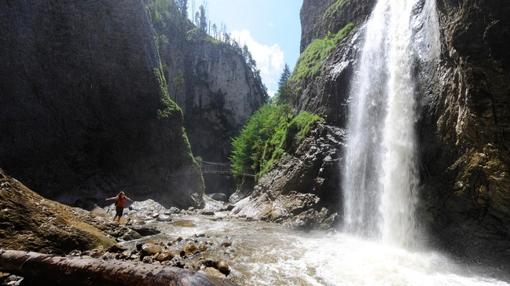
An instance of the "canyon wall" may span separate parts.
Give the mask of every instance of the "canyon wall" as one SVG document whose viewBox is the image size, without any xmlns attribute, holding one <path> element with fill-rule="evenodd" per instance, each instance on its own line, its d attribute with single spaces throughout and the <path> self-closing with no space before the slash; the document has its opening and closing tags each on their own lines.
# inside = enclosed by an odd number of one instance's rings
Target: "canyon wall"
<svg viewBox="0 0 510 286">
<path fill-rule="evenodd" d="M 123 189 L 135 199 L 154 198 L 168 204 L 183 207 L 202 205 L 201 194 L 204 189 L 201 173 L 193 158 L 185 132 L 182 112 L 169 96 L 155 39 L 155 34 L 145 1 L 135 0 L 60 1 L 47 0 L 43 1 L 3 1 L 0 5 L 0 28 L 3 38 L 0 48 L 0 60 L 3 64 L 0 77 L 0 165 L 12 175 L 27 183 L 30 188 L 48 197 L 71 203 L 79 199 L 95 199 L 113 195 Z"/>
</svg>

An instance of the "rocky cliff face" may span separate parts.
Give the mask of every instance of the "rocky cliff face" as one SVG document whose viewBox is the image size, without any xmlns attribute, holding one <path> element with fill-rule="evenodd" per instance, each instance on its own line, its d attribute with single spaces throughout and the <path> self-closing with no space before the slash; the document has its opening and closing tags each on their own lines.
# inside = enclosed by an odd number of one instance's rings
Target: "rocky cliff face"
<svg viewBox="0 0 510 286">
<path fill-rule="evenodd" d="M 465 0 L 461 1 L 437 0 L 440 19 L 442 53 L 439 65 L 422 66 L 416 73 L 421 102 L 421 118 L 418 124 L 420 137 L 422 198 L 419 216 L 430 231 L 432 243 L 443 247 L 459 255 L 480 259 L 487 258 L 508 260 L 510 207 L 509 100 L 509 45 L 508 37 L 510 26 L 507 17 L 510 5 L 504 1 L 488 1 Z M 347 22 L 357 23 L 357 27 L 346 36 L 327 57 L 316 75 L 293 83 L 296 91 L 292 98 L 287 99 L 296 109 L 314 112 L 323 116 L 329 124 L 344 128 L 346 123 L 347 101 L 353 70 L 363 34 L 360 28 L 375 1 L 342 1 L 338 4 L 327 1 L 312 9 L 311 1 L 305 1 L 302 12 L 303 30 L 302 49 L 314 39 L 322 37 L 329 27 L 340 27 Z M 327 11 L 334 8 L 336 12 L 332 15 Z"/>
<path fill-rule="evenodd" d="M 330 33 L 335 34 L 350 24 L 354 27 L 336 45 L 322 62 L 317 73 L 305 77 L 291 83 L 295 92 L 285 100 L 291 104 L 299 110 L 304 110 L 319 114 L 329 123 L 344 128 L 347 114 L 347 101 L 350 85 L 350 80 L 356 64 L 356 55 L 359 51 L 362 37 L 360 30 L 376 2 L 374 0 L 354 1 L 343 0 L 331 1 L 322 1 L 319 6 L 313 1 L 304 0 L 301 11 L 302 35 L 301 49 L 303 53 L 307 49 L 314 41 L 325 37 Z"/>
<path fill-rule="evenodd" d="M 25 182 L 33 189 L 50 197 L 72 202 L 78 197 L 100 197 L 113 194 L 122 189 L 137 199 L 151 197 L 166 203 L 183 207 L 201 204 L 200 194 L 203 190 L 202 176 L 193 160 L 183 127 L 183 118 L 180 109 L 169 98 L 153 28 L 145 1 L 137 0 L 110 1 L 104 0 L 82 2 L 45 0 L 41 1 L 3 1 L 0 5 L 0 29 L 4 40 L 0 45 L 0 60 L 3 64 L 0 77 L 0 165 Z"/>
<path fill-rule="evenodd" d="M 329 32 L 336 32 L 346 25 L 351 22 L 358 24 L 363 22 L 367 17 L 371 11 L 376 0 L 362 0 L 358 1 L 344 0 L 304 0 L 301 10 L 302 38 L 301 39 L 301 52 L 303 52 L 310 43 L 315 39 L 323 37 Z"/>
<path fill-rule="evenodd" d="M 206 160 L 212 160 L 218 162 L 225 162 L 230 153 L 231 145 L 231 140 L 239 131 L 249 118 L 266 100 L 267 96 L 261 85 L 257 83 L 252 72 L 245 62 L 243 56 L 227 45 L 205 41 L 192 42 L 191 53 L 188 59 L 187 72 L 188 77 L 186 100 L 183 105 L 191 142 L 195 152 Z"/>
<path fill-rule="evenodd" d="M 336 190 L 340 184 L 340 171 L 341 151 L 344 138 L 344 131 L 338 128 L 316 123 L 306 138 L 299 144 L 292 144 L 274 167 L 266 174 L 259 179 L 253 191 L 248 194 L 243 194 L 240 190 L 231 197 L 231 201 L 236 203 L 233 214 L 239 216 L 245 216 L 249 218 L 283 223 L 291 227 L 304 229 L 319 228 L 329 228 L 334 224 L 341 199 L 341 193 Z"/>
<path fill-rule="evenodd" d="M 509 133 L 510 121 L 510 56 L 508 52 L 510 45 L 508 38 L 510 31 L 509 13 L 510 5 L 504 1 L 455 1 L 443 0 L 438 2 L 441 29 L 442 53 L 438 76 L 437 88 L 425 99 L 422 122 L 420 123 L 422 147 L 422 181 L 424 185 L 424 198 L 431 215 L 430 227 L 437 236 L 441 245 L 461 255 L 510 259 L 509 247 L 510 231 L 510 137 Z"/>
<path fill-rule="evenodd" d="M 185 119 L 185 124 L 194 154 L 200 157 L 205 161 L 228 163 L 228 159 L 231 149 L 231 139 L 237 135 L 246 121 L 268 99 L 267 94 L 256 72 L 249 66 L 241 49 L 234 44 L 222 42 L 209 36 L 183 18 L 172 1 L 168 1 L 163 7 L 152 6 L 153 17 L 159 40 L 159 48 L 168 85 L 169 94 L 183 110 Z M 223 175 L 212 175 L 204 174 L 205 181 L 208 192 L 230 192 L 234 188 L 232 179 Z"/>
</svg>

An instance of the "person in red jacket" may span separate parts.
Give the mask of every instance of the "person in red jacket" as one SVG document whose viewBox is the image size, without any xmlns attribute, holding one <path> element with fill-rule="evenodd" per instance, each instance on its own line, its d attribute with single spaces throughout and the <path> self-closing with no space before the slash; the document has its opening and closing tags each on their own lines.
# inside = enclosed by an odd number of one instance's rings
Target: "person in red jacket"
<svg viewBox="0 0 510 286">
<path fill-rule="evenodd" d="M 113 220 L 118 222 L 119 224 L 121 218 L 123 214 L 123 211 L 127 204 L 127 201 L 133 201 L 129 197 L 128 198 L 122 190 L 118 195 L 114 197 L 108 198 L 105 200 L 108 201 L 115 200 L 116 214 Z"/>
</svg>

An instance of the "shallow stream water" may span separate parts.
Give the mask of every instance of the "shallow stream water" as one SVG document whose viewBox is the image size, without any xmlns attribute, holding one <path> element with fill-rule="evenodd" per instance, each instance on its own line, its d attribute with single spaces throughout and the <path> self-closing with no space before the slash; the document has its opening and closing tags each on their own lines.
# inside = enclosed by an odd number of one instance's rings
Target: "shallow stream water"
<svg viewBox="0 0 510 286">
<path fill-rule="evenodd" d="M 496 275 L 494 270 L 470 267 L 454 263 L 446 257 L 434 252 L 419 253 L 385 245 L 341 233 L 325 232 L 305 233 L 286 229 L 279 225 L 227 217 L 180 216 L 173 222 L 150 223 L 164 232 L 156 239 L 173 239 L 179 236 L 187 237 L 197 234 L 205 234 L 213 240 L 221 241 L 227 238 L 233 243 L 223 255 L 232 267 L 231 279 L 242 285 L 414 285 L 510 285 L 508 282 L 494 278 Z"/>
</svg>

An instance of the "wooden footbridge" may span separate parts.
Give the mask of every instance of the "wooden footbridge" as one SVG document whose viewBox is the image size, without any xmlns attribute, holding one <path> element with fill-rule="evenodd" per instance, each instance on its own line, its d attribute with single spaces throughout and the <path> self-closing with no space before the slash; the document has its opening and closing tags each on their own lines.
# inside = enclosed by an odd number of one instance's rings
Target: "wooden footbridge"
<svg viewBox="0 0 510 286">
<path fill-rule="evenodd" d="M 215 162 L 201 161 L 200 163 L 202 174 L 212 174 L 219 175 L 232 176 L 233 174 L 232 172 L 230 163 L 220 162 Z M 255 177 L 255 175 L 253 174 L 242 174 L 243 176 L 250 177 Z"/>
</svg>

